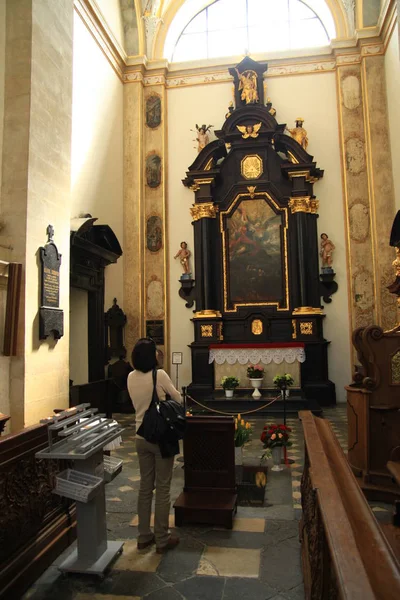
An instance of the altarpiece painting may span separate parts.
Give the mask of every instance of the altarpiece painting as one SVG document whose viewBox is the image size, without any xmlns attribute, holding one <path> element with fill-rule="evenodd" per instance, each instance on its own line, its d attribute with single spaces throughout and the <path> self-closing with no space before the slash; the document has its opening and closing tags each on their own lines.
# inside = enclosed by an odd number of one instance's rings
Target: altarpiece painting
<svg viewBox="0 0 400 600">
<path fill-rule="evenodd" d="M 240 304 L 279 303 L 283 300 L 284 292 L 282 269 L 283 254 L 282 249 L 282 217 L 274 211 L 265 199 L 255 199 L 251 200 L 242 200 L 237 206 L 231 216 L 227 218 L 228 258 L 227 264 L 229 287 L 229 305 Z"/>
</svg>

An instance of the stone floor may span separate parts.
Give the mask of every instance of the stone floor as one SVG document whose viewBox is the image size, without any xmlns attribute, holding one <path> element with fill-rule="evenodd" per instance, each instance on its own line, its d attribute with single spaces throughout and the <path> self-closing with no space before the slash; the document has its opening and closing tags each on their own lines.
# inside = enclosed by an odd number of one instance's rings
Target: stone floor
<svg viewBox="0 0 400 600">
<path fill-rule="evenodd" d="M 233 531 L 208 527 L 185 527 L 177 530 L 182 542 L 176 549 L 164 555 L 157 555 L 153 548 L 139 553 L 136 548 L 137 528 L 136 506 L 139 481 L 138 461 L 135 446 L 135 420 L 129 415 L 115 415 L 125 428 L 122 447 L 114 454 L 124 459 L 123 472 L 106 487 L 107 501 L 107 522 L 109 539 L 125 540 L 123 554 L 117 559 L 103 581 L 89 576 L 79 575 L 62 576 L 57 567 L 69 552 L 71 548 L 52 565 L 25 595 L 24 599 L 84 600 L 88 599 L 109 600 L 237 600 L 300 600 L 304 599 L 298 533 L 298 521 L 301 515 L 300 482 L 303 468 L 304 444 L 301 425 L 298 419 L 289 418 L 287 423 L 292 429 L 293 446 L 289 450 L 290 465 L 280 472 L 269 471 L 264 504 L 261 508 L 239 507 Z M 345 406 L 324 411 L 325 417 L 329 419 L 341 445 L 345 450 L 347 430 Z M 260 457 L 262 448 L 259 438 L 265 419 L 252 419 L 254 433 L 252 441 L 244 448 L 245 460 Z M 182 460 L 175 460 L 171 495 L 173 502 L 181 491 L 183 484 Z M 377 517 L 387 518 L 389 506 L 373 506 Z M 170 527 L 174 528 L 174 516 L 171 508 Z"/>
</svg>

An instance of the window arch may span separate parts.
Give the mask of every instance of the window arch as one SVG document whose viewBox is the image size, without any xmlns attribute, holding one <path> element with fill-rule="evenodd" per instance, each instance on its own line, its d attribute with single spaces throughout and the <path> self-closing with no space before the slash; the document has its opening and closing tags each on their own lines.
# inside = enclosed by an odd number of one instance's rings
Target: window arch
<svg viewBox="0 0 400 600">
<path fill-rule="evenodd" d="M 215 58 L 227 56 L 242 55 L 247 51 L 252 54 L 281 51 L 294 49 L 326 46 L 335 35 L 335 29 L 330 11 L 324 2 L 313 0 L 215 0 L 194 16 L 177 34 L 172 45 L 172 40 L 167 41 L 166 56 L 174 62 Z M 193 0 L 189 4 L 195 4 Z"/>
</svg>

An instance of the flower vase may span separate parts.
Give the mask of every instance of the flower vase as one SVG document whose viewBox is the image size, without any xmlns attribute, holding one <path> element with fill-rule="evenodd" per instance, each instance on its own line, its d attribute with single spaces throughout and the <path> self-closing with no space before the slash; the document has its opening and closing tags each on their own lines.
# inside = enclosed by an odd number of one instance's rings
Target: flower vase
<svg viewBox="0 0 400 600">
<path fill-rule="evenodd" d="M 243 465 L 243 446 L 237 447 L 235 445 L 235 464 L 236 466 L 240 466 Z"/>
<path fill-rule="evenodd" d="M 230 389 L 226 389 L 224 390 L 225 392 L 225 397 L 228 398 L 232 398 L 234 393 L 234 390 Z"/>
<path fill-rule="evenodd" d="M 254 391 L 252 395 L 253 398 L 257 399 L 261 397 L 261 393 L 260 393 L 259 389 L 261 386 L 262 382 L 262 378 L 249 378 L 249 380 L 251 384 L 254 389 Z"/>
<path fill-rule="evenodd" d="M 282 471 L 283 469 L 281 462 L 282 462 L 282 446 L 276 446 L 271 449 L 273 462 L 274 465 L 271 470 L 274 471 Z"/>
</svg>

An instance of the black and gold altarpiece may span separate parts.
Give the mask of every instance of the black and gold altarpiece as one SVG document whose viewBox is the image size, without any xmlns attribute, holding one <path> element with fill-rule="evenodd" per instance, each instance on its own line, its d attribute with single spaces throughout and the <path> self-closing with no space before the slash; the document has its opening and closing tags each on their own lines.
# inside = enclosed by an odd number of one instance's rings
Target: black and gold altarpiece
<svg viewBox="0 0 400 600">
<path fill-rule="evenodd" d="M 214 392 L 214 365 L 209 363 L 209 344 L 247 344 L 301 342 L 305 344 L 306 360 L 301 367 L 301 387 L 306 398 L 316 400 L 322 405 L 335 403 L 335 385 L 328 379 L 327 342 L 323 335 L 323 316 L 320 295 L 317 224 L 318 203 L 312 186 L 324 175 L 301 144 L 285 132 L 286 126 L 277 122 L 271 102 L 265 98 L 263 74 L 268 67 L 247 57 L 231 71 L 235 88 L 235 106 L 228 109 L 222 129 L 214 132 L 218 139 L 206 145 L 189 168 L 183 183 L 194 192 L 194 204 L 191 210 L 194 229 L 195 289 L 196 310 L 193 317 L 195 338 L 192 344 L 192 383 L 189 390 L 195 397 L 212 397 Z"/>
</svg>

